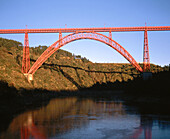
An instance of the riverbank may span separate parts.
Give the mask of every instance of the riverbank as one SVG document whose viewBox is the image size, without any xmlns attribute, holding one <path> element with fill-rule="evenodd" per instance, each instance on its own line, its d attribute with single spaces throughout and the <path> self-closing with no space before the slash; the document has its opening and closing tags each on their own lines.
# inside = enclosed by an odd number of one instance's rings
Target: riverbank
<svg viewBox="0 0 170 139">
<path fill-rule="evenodd" d="M 135 106 L 141 113 L 146 114 L 156 114 L 160 113 L 166 115 L 170 115 L 169 109 L 168 111 L 166 107 L 170 105 L 170 96 L 169 94 L 170 86 L 168 85 L 170 77 L 169 78 L 170 72 L 164 72 L 153 75 L 153 78 L 147 81 L 143 81 L 140 77 L 132 81 L 122 82 L 118 82 L 112 83 L 110 82 L 102 84 L 98 83 L 89 88 L 84 88 L 77 91 L 51 91 L 47 90 L 37 89 L 30 90 L 22 88 L 23 89 L 18 90 L 14 87 L 0 80 L 0 89 L 1 87 L 0 96 L 0 123 L 1 123 L 0 127 L 0 131 L 5 130 L 13 118 L 24 111 L 28 111 L 32 109 L 37 109 L 48 104 L 51 100 L 55 98 L 72 97 L 76 97 L 80 99 L 89 99 L 96 100 L 94 99 L 117 101 L 121 101 L 127 105 Z M 154 89 L 154 92 L 149 91 Z"/>
<path fill-rule="evenodd" d="M 152 78 L 148 80 L 143 80 L 142 77 L 135 78 L 134 80 L 130 80 L 122 82 L 117 81 L 112 83 L 113 82 L 100 83 L 98 82 L 92 86 L 88 88 L 82 88 L 76 91 L 72 90 L 54 91 L 43 89 L 30 89 L 20 88 L 19 90 L 14 87 L 3 81 L 0 81 L 0 87 L 1 89 L 0 94 L 1 104 L 10 104 L 8 100 L 12 103 L 13 101 L 18 102 L 19 106 L 30 105 L 35 103 L 39 101 L 42 102 L 57 97 L 67 97 L 71 96 L 84 97 L 91 97 L 110 98 L 123 97 L 125 101 L 137 102 L 143 102 L 143 98 L 149 98 L 147 99 L 149 100 L 145 99 L 145 102 L 148 101 L 154 98 L 155 100 L 149 102 L 159 103 L 162 100 L 169 100 L 170 96 L 169 89 L 170 91 L 169 81 L 170 83 L 170 72 L 168 71 L 164 71 L 166 72 L 162 72 L 155 74 L 154 73 Z M 14 105 L 16 104 L 18 103 L 14 103 Z"/>
<path fill-rule="evenodd" d="M 104 83 L 97 83 L 91 87 L 87 88 L 83 88 L 77 91 L 65 91 L 67 90 L 59 91 L 51 91 L 43 89 L 32 89 L 28 90 L 23 88 L 18 90 L 14 87 L 2 81 L 0 81 L 0 89 L 1 87 L 0 96 L 0 114 L 7 113 L 4 115 L 12 115 L 28 109 L 37 107 L 38 106 L 44 105 L 50 101 L 52 99 L 58 97 L 73 97 L 73 96 L 81 98 L 93 98 L 91 99 L 99 98 L 103 98 L 115 100 L 119 100 L 120 99 L 130 104 L 150 104 L 155 104 L 159 105 L 160 104 L 165 105 L 170 103 L 169 98 L 170 100 L 170 94 L 169 92 L 170 88 L 169 84 L 170 76 L 170 72 L 166 71 L 167 72 L 163 72 L 156 74 L 154 74 L 152 79 L 145 81 L 140 78 L 137 78 L 132 81 L 130 80 L 126 82 L 118 82 L 110 83 L 112 82 Z"/>
<path fill-rule="evenodd" d="M 4 123 L 9 122 L 18 114 L 24 111 L 41 107 L 43 105 L 47 105 L 51 99 L 58 97 L 72 97 L 96 99 L 98 98 L 102 99 L 121 100 L 131 105 L 131 104 L 140 106 L 144 104 L 158 106 L 162 105 L 161 107 L 169 104 L 169 92 L 170 88 L 169 84 L 170 80 L 169 72 L 160 72 L 164 70 L 161 66 L 151 64 L 151 69 L 154 74 L 152 79 L 145 81 L 140 77 L 140 73 L 130 64 L 124 63 L 93 63 L 86 59 L 79 56 L 77 57 L 69 52 L 62 50 L 60 50 L 50 57 L 37 71 L 34 75 L 34 82 L 29 83 L 21 71 L 22 51 L 23 47 L 21 43 L 11 40 L 0 38 L 0 48 L 0 115 L 1 115 L 0 119 L 1 121 L 0 130 L 4 130 Z M 41 54 L 48 46 L 38 46 L 40 47 L 30 48 L 30 52 L 31 66 Z"/>
<path fill-rule="evenodd" d="M 22 43 L 17 41 L 0 38 L 0 80 L 6 82 L 10 86 L 15 87 L 18 91 L 22 88 L 29 90 L 39 89 L 42 90 L 58 91 L 59 92 L 63 90 L 68 91 L 73 90 L 71 91 L 76 91 L 85 88 L 89 88 L 98 83 L 104 83 L 108 84 L 109 82 L 113 83 L 117 81 L 122 82 L 135 79 L 136 77 L 140 76 L 140 72 L 139 72 L 129 63 L 94 63 L 82 56 L 73 54 L 67 51 L 61 49 L 56 52 L 49 58 L 43 64 L 34 74 L 34 79 L 30 84 L 27 80 L 24 75 L 21 71 L 22 67 L 22 61 L 23 47 Z M 32 66 L 38 58 L 47 48 L 47 46 L 39 46 L 37 47 L 30 47 L 30 66 Z M 154 73 L 159 72 L 164 70 L 160 65 L 151 64 L 151 71 Z M 140 64 L 141 68 L 144 65 Z"/>
</svg>

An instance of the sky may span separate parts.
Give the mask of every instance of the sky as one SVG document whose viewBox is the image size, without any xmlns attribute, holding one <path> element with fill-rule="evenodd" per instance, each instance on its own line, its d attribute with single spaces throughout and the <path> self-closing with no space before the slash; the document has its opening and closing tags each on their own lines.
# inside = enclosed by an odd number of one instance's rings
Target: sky
<svg viewBox="0 0 170 139">
<path fill-rule="evenodd" d="M 146 21 L 147 26 L 170 26 L 170 0 L 0 0 L 0 29 L 25 29 L 27 24 L 27 28 L 31 29 L 36 28 L 65 28 L 65 25 L 67 28 L 100 27 L 130 27 L 145 26 Z M 61 48 L 77 55 L 82 55 L 80 56 L 85 57 L 93 62 L 102 63 L 128 63 L 128 61 L 112 48 L 100 42 L 92 40 L 80 40 L 67 44 Z M 162 66 L 170 64 L 170 31 L 156 31 L 152 32 L 148 32 L 148 37 L 150 56 L 150 62 Z M 143 56 L 144 32 L 113 32 L 112 34 L 113 40 L 117 41 L 120 44 L 134 57 L 137 62 L 143 62 Z M 58 40 L 59 33 L 47 34 L 29 34 L 29 43 L 30 47 L 33 47 L 41 45 L 45 45 L 49 46 Z M 9 39 L 13 39 L 24 43 L 24 34 L 0 34 L 0 38 L 1 37 Z M 109 33 L 102 33 L 105 35 L 109 35 Z M 63 34 L 64 36 L 68 34 Z"/>
</svg>

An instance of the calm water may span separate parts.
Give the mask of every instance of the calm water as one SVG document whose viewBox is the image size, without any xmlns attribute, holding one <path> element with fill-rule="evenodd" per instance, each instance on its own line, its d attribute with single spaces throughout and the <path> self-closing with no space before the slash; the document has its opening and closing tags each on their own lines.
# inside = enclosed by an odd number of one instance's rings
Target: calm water
<svg viewBox="0 0 170 139">
<path fill-rule="evenodd" d="M 13 119 L 6 131 L 0 133 L 0 138 L 7 139 L 20 139 L 18 138 L 27 139 L 37 138 L 44 139 L 42 138 L 73 139 L 116 139 L 137 138 L 142 139 L 144 138 L 149 139 L 154 138 L 152 139 L 159 138 L 166 139 L 170 138 L 170 121 L 170 117 L 164 115 L 142 114 L 135 108 L 127 106 L 123 102 L 119 101 L 111 101 L 100 99 L 96 100 L 88 99 L 81 99 L 75 97 L 71 98 L 60 98 L 52 100 L 47 105 L 35 110 L 25 112 L 19 115 Z"/>
</svg>

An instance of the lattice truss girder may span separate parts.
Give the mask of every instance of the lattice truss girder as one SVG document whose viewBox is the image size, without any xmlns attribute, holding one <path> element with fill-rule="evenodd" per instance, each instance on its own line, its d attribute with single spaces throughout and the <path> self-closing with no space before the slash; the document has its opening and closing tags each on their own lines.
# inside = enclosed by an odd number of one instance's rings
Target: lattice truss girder
<svg viewBox="0 0 170 139">
<path fill-rule="evenodd" d="M 25 33 L 24 45 L 23 52 L 22 67 L 22 73 L 28 73 L 28 72 L 30 69 L 30 63 L 29 48 L 29 44 L 28 33 Z"/>
<path fill-rule="evenodd" d="M 145 72 L 146 71 L 150 71 L 150 62 L 149 51 L 148 38 L 147 30 L 145 30 L 144 35 L 144 50 L 143 63 L 143 71 Z"/>
<path fill-rule="evenodd" d="M 108 37 L 102 34 L 98 33 L 94 32 L 78 32 L 71 34 L 68 35 L 64 37 L 58 37 L 61 38 L 45 50 L 42 54 L 37 60 L 34 64 L 29 71 L 29 74 L 34 74 L 39 67 L 56 51 L 63 46 L 70 42 L 82 39 L 90 39 L 99 41 L 104 43 L 108 45 L 114 49 L 127 59 L 137 70 L 141 72 L 143 71 L 142 69 L 132 56 L 119 44 L 110 37 Z"/>
</svg>

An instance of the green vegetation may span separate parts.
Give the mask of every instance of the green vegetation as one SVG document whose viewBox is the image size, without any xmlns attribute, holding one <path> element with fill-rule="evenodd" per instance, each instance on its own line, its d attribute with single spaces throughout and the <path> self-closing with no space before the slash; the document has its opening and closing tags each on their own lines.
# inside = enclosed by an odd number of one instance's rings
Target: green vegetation
<svg viewBox="0 0 170 139">
<path fill-rule="evenodd" d="M 125 81 L 132 80 L 136 77 L 141 75 L 131 64 L 105 63 L 93 63 L 84 57 L 82 57 L 79 55 L 75 55 L 71 53 L 61 49 L 56 52 L 38 69 L 34 75 L 34 81 L 30 84 L 25 77 L 21 72 L 22 60 L 22 54 L 23 44 L 17 41 L 0 38 L 0 80 L 6 82 L 10 86 L 12 86 L 19 90 L 19 89 L 23 88 L 28 89 L 42 89 L 59 91 L 64 90 L 75 90 L 83 88 L 90 87 L 97 83 L 103 84 L 101 83 L 120 81 L 120 82 Z M 43 46 L 39 45 L 38 47 L 31 47 L 30 52 L 31 66 L 35 62 L 38 57 L 47 49 L 47 46 Z M 157 65 L 151 64 L 151 68 L 152 72 L 159 72 L 163 70 L 163 68 Z"/>
<path fill-rule="evenodd" d="M 0 47 L 6 47 L 8 51 L 9 50 L 12 50 L 14 48 L 18 48 L 16 49 L 22 50 L 23 45 L 22 44 L 21 42 L 16 41 L 2 38 L 0 38 Z"/>
<path fill-rule="evenodd" d="M 21 72 L 22 62 L 23 47 L 22 43 L 16 41 L 0 38 L 0 109 L 1 121 L 0 130 L 4 130 L 4 126 L 7 130 L 8 125 L 16 114 L 29 109 L 41 106 L 47 104 L 49 100 L 55 97 L 61 97 L 72 96 L 96 98 L 99 97 L 111 99 L 116 98 L 116 101 L 120 96 L 129 104 L 133 103 L 136 105 L 142 106 L 146 104 L 146 107 L 149 111 L 155 107 L 156 109 L 160 107 L 160 104 L 163 104 L 163 108 L 169 105 L 169 95 L 170 85 L 169 87 L 170 71 L 169 73 L 170 66 L 161 67 L 157 65 L 151 64 L 151 69 L 153 73 L 155 73 L 152 79 L 145 81 L 135 77 L 140 77 L 140 73 L 130 64 L 106 63 L 91 63 L 88 59 L 84 58 L 79 55 L 78 56 L 74 55 L 69 52 L 60 49 L 56 52 L 38 69 L 34 75 L 34 79 L 30 84 Z M 31 65 L 35 62 L 38 57 L 46 50 L 47 46 L 39 46 L 34 48 L 32 46 L 30 49 L 30 57 Z M 148 104 L 152 104 L 152 107 L 148 108 Z M 96 92 L 96 89 L 101 90 Z M 79 89 L 82 91 L 75 91 Z M 160 72 L 161 71 L 167 71 L 165 72 Z M 168 104 L 164 103 L 168 102 Z"/>
</svg>

